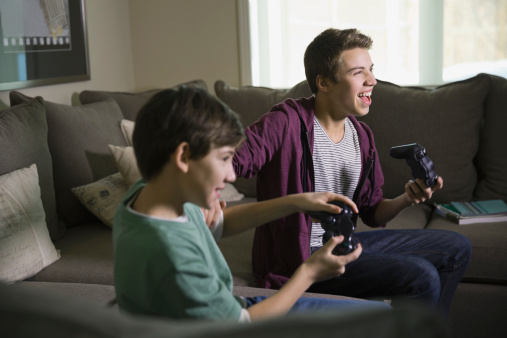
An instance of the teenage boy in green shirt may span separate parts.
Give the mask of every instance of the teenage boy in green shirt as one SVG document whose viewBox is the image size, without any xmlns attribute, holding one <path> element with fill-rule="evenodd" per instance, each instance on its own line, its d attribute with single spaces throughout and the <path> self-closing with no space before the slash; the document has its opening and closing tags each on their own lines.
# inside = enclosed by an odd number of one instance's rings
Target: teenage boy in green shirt
<svg viewBox="0 0 507 338">
<path fill-rule="evenodd" d="M 267 201 L 228 208 L 223 211 L 223 222 L 210 230 L 206 224 L 201 208 L 209 209 L 216 204 L 226 183 L 236 180 L 231 160 L 244 138 L 243 129 L 235 113 L 205 90 L 187 86 L 181 86 L 176 89 L 165 90 L 154 96 L 139 112 L 133 135 L 134 150 L 143 179 L 133 185 L 118 208 L 113 227 L 115 287 L 120 308 L 133 313 L 180 318 L 228 319 L 246 321 L 281 315 L 291 311 L 311 311 L 328 309 L 391 308 L 381 302 L 299 298 L 312 284 L 344 273 L 346 264 L 358 258 L 361 253 L 361 246 L 347 256 L 335 256 L 330 252 L 344 237 L 333 238 L 299 267 L 283 288 L 269 298 L 263 297 L 241 298 L 233 296 L 231 273 L 212 236 L 229 236 L 296 212 L 317 211 L 340 212 L 340 208 L 326 203 L 333 200 L 341 200 L 357 209 L 348 198 L 332 193 L 310 193 L 291 195 Z"/>
</svg>

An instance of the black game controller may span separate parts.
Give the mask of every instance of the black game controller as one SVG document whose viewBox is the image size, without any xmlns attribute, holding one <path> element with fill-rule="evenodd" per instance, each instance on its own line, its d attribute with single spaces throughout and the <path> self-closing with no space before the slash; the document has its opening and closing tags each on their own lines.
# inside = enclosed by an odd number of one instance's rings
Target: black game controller
<svg viewBox="0 0 507 338">
<path fill-rule="evenodd" d="M 407 164 L 412 168 L 412 176 L 415 178 L 420 178 L 429 188 L 433 187 L 436 183 L 438 176 L 435 172 L 433 162 L 427 155 L 426 149 L 418 144 L 415 143 L 393 147 L 390 150 L 390 154 L 393 158 L 400 159 L 406 159 Z"/>
<path fill-rule="evenodd" d="M 335 255 L 345 255 L 355 250 L 357 246 L 357 240 L 353 236 L 355 225 L 353 221 L 353 212 L 351 207 L 340 201 L 331 201 L 330 204 L 333 204 L 341 208 L 341 212 L 338 214 L 334 214 L 322 211 L 320 212 L 307 212 L 311 217 L 320 220 L 322 228 L 325 230 L 322 241 L 324 245 L 331 237 L 342 235 L 344 236 L 344 240 L 333 249 L 332 253 Z"/>
</svg>

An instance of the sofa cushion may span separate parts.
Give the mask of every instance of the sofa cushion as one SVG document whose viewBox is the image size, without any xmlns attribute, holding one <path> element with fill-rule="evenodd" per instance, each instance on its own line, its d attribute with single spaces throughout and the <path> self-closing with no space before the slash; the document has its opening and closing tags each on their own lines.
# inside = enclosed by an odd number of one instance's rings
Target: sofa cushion
<svg viewBox="0 0 507 338">
<path fill-rule="evenodd" d="M 132 142 L 133 133 L 135 125 L 135 122 L 133 121 L 127 120 L 125 119 L 121 121 L 121 128 L 128 146 L 133 146 L 133 140 Z"/>
<path fill-rule="evenodd" d="M 135 92 L 123 92 L 105 91 L 87 90 L 83 91 L 79 94 L 79 98 L 82 104 L 86 104 L 103 101 L 110 99 L 114 99 L 118 104 L 123 114 L 126 119 L 134 121 L 140 108 L 155 94 L 162 89 L 154 89 L 146 91 L 134 93 Z M 184 83 L 188 85 L 194 85 L 207 90 L 207 84 L 202 80 L 196 80 Z"/>
<path fill-rule="evenodd" d="M 216 95 L 233 110 L 239 115 L 241 122 L 245 128 L 253 123 L 260 117 L 266 113 L 276 104 L 288 98 L 310 97 L 312 94 L 306 80 L 301 82 L 289 89 L 275 89 L 263 87 L 248 86 L 238 87 L 231 86 L 220 80 L 215 82 L 214 86 Z M 238 191 L 247 196 L 256 197 L 256 174 L 250 179 L 238 177 L 234 184 Z"/>
<path fill-rule="evenodd" d="M 123 179 L 128 186 L 129 187 L 133 185 L 137 181 L 141 178 L 141 175 L 138 168 L 136 159 L 133 147 L 130 146 L 124 147 L 109 145 L 109 148 L 115 160 L 118 169 Z"/>
<path fill-rule="evenodd" d="M 504 284 L 507 282 L 507 252 L 507 222 L 470 224 L 460 225 L 438 215 L 434 212 L 427 228 L 455 231 L 465 236 L 470 240 L 472 247 L 472 253 L 471 260 L 463 278 L 464 281 L 475 282 L 492 282 Z"/>
<path fill-rule="evenodd" d="M 486 75 L 492 80 L 492 87 L 486 102 L 483 125 L 482 124 L 480 147 L 477 160 L 477 164 L 479 172 L 479 181 L 476 188 L 475 194 L 475 198 L 480 200 L 501 199 L 507 202 L 507 176 L 506 172 L 507 164 L 507 134 L 505 130 L 507 125 L 507 113 L 505 105 L 505 98 L 507 94 L 507 79 L 501 77 L 490 75 Z"/>
<path fill-rule="evenodd" d="M 47 141 L 48 135 L 48 128 L 46 120 L 46 113 L 44 107 L 43 99 L 39 97 L 12 107 L 0 112 L 0 175 L 22 168 L 26 168 L 35 163 L 37 167 L 41 192 L 41 197 L 50 236 L 54 240 L 60 237 L 64 234 L 65 229 L 64 225 L 59 222 L 57 214 L 53 174 L 53 168 L 52 159 Z"/>
<path fill-rule="evenodd" d="M 83 186 L 72 188 L 72 192 L 87 209 L 103 222 L 110 227 L 112 227 L 114 218 L 117 208 L 126 192 L 128 191 L 128 186 L 119 172 L 105 177 L 95 182 Z"/>
<path fill-rule="evenodd" d="M 9 106 L 5 104 L 1 99 L 0 102 L 0 111 L 4 110 L 9 108 Z"/>
<path fill-rule="evenodd" d="M 432 215 L 433 207 L 423 203 L 405 209 L 387 224 L 385 229 L 423 229 L 427 226 Z M 380 227 L 374 228 L 368 226 L 364 224 L 359 216 L 357 223 L 356 232 L 367 231 L 376 231 L 384 229 Z"/>
<path fill-rule="evenodd" d="M 125 338 L 146 337 L 224 338 L 242 337 L 246 338 L 263 337 L 267 338 L 284 337 L 327 337 L 331 336 L 348 337 L 402 337 L 421 338 L 445 336 L 445 326 L 433 311 L 413 305 L 401 307 L 392 311 L 380 310 L 316 311 L 267 319 L 245 324 L 232 321 L 223 321 L 215 322 L 203 320 L 182 321 L 150 316 L 136 316 L 123 312 L 116 311 L 52 290 L 37 290 L 21 285 L 0 285 L 0 322 L 2 333 L 7 337 L 73 337 L 104 338 L 121 337 Z"/>
<path fill-rule="evenodd" d="M 0 176 L 0 233 L 0 281 L 7 282 L 15 282 L 33 276 L 45 267 L 50 265 L 60 257 L 52 242 L 46 225 L 39 184 L 36 165 L 32 164 L 29 168 L 20 169 Z"/>
<path fill-rule="evenodd" d="M 120 126 L 123 116 L 118 105 L 113 99 L 107 101 L 78 106 L 70 106 L 45 101 L 48 129 L 48 142 L 53 162 L 53 169 L 58 216 L 62 219 L 67 227 L 90 222 L 97 220 L 79 201 L 71 192 L 71 188 L 85 185 L 117 172 L 115 163 L 109 152 L 108 144 L 126 145 Z M 10 92 L 11 105 L 32 100 L 26 96 L 18 92 Z"/>
<path fill-rule="evenodd" d="M 472 199 L 474 188 L 477 182 L 477 174 L 474 164 L 474 160 L 479 148 L 480 126 L 484 111 L 484 103 L 491 86 L 491 79 L 483 74 L 470 79 L 444 85 L 432 90 L 419 87 L 401 87 L 391 83 L 379 80 L 372 93 L 372 103 L 369 114 L 359 119 L 368 124 L 373 132 L 385 179 L 384 196 L 390 198 L 396 197 L 404 192 L 404 186 L 411 177 L 411 171 L 405 161 L 391 158 L 389 154 L 390 147 L 412 143 L 418 143 L 427 149 L 428 155 L 434 162 L 436 172 L 444 178 L 444 187 L 433 196 L 432 201 L 439 203 Z"/>
<path fill-rule="evenodd" d="M 66 297 L 73 297 L 82 299 L 105 307 L 108 306 L 114 306 L 116 303 L 115 287 L 111 285 L 85 284 L 81 283 L 62 283 L 42 282 L 24 281 L 16 284 L 22 285 L 24 288 L 32 290 L 40 290 L 37 292 L 43 292 L 54 291 Z"/>
<path fill-rule="evenodd" d="M 100 222 L 84 224 L 69 229 L 64 237 L 59 239 L 54 243 L 56 248 L 61 254 L 61 258 L 35 275 L 27 280 L 41 282 L 97 284 L 102 285 L 114 285 L 113 268 L 113 249 L 112 230 Z"/>
</svg>

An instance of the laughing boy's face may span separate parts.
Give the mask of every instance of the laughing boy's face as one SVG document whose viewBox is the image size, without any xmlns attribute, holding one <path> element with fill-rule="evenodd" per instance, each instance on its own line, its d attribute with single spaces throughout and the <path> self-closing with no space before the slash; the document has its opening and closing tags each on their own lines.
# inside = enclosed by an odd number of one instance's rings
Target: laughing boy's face
<svg viewBox="0 0 507 338">
<path fill-rule="evenodd" d="M 373 64 L 368 50 L 363 48 L 356 48 L 347 50 L 342 53 L 342 62 L 338 68 L 338 83 L 333 83 L 331 87 L 334 110 L 345 116 L 349 115 L 358 116 L 364 116 L 369 112 L 369 108 L 372 102 L 371 96 L 374 85 L 377 83 L 373 72 Z"/>
</svg>

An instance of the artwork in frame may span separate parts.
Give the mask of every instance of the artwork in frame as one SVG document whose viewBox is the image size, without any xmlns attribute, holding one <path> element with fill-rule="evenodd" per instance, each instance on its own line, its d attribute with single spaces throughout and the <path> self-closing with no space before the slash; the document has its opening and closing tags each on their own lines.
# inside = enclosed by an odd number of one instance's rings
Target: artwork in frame
<svg viewBox="0 0 507 338">
<path fill-rule="evenodd" d="M 84 0 L 0 0 L 0 90 L 9 90 L 30 87 L 89 80 L 90 76 L 88 57 Z"/>
</svg>

